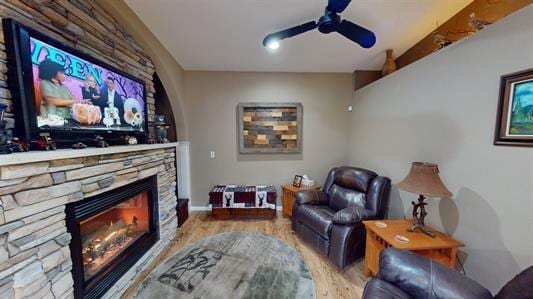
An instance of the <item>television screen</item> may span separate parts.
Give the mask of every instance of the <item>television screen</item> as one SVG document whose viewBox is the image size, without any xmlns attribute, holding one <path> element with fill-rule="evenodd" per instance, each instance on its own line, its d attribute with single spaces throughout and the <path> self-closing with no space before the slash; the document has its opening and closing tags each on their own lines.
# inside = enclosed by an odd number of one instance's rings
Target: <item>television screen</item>
<svg viewBox="0 0 533 299">
<path fill-rule="evenodd" d="M 92 63 L 31 36 L 29 36 L 32 71 L 36 124 L 39 129 L 54 130 L 83 130 L 144 132 L 146 116 L 144 97 L 144 84 L 119 74 L 98 64 Z"/>
</svg>

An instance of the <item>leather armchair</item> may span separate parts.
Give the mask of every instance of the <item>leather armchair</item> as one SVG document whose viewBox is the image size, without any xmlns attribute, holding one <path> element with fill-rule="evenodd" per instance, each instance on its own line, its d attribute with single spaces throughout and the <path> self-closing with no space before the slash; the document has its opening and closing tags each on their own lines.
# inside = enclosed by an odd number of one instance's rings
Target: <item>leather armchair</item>
<svg viewBox="0 0 533 299">
<path fill-rule="evenodd" d="M 392 248 L 380 251 L 380 267 L 378 275 L 366 284 L 363 294 L 363 299 L 377 299 L 430 298 L 485 299 L 493 298 L 491 293 L 477 282 L 452 269 L 450 269 L 417 254 Z M 533 293 L 533 266 L 522 272 L 502 288 L 495 298 L 532 298 L 526 295 Z"/>
<path fill-rule="evenodd" d="M 389 178 L 379 176 L 375 172 L 360 168 L 343 166 L 332 169 L 329 173 L 322 190 L 307 190 L 296 193 L 292 217 L 292 228 L 300 238 L 341 269 L 358 259 L 364 256 L 366 234 L 362 220 L 383 219 L 389 197 L 391 184 Z"/>
</svg>

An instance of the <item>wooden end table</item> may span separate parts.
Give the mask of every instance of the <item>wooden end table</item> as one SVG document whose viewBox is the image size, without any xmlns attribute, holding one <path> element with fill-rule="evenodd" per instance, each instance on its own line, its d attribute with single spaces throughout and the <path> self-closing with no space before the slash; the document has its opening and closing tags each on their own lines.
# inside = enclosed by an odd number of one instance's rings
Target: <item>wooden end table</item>
<svg viewBox="0 0 533 299">
<path fill-rule="evenodd" d="M 287 184 L 281 186 L 283 194 L 282 200 L 282 204 L 283 216 L 290 217 L 292 216 L 292 210 L 295 198 L 295 193 L 302 190 L 318 190 L 322 187 L 320 185 L 306 186 L 302 185 L 301 187 L 295 187 L 291 184 Z"/>
<path fill-rule="evenodd" d="M 457 248 L 465 245 L 460 242 L 455 240 L 446 234 L 436 231 L 432 228 L 428 227 L 428 229 L 436 234 L 435 239 L 420 232 L 409 232 L 408 230 L 412 225 L 412 220 L 382 220 L 381 222 L 387 223 L 387 227 L 381 228 L 375 225 L 375 221 L 363 221 L 366 229 L 366 250 L 363 273 L 366 277 L 377 275 L 379 268 L 379 254 L 384 248 L 392 247 L 404 250 L 408 250 L 436 261 L 445 266 L 450 268 L 455 269 L 456 263 Z M 397 235 L 402 235 L 409 239 L 409 243 L 402 243 L 393 238 Z"/>
</svg>

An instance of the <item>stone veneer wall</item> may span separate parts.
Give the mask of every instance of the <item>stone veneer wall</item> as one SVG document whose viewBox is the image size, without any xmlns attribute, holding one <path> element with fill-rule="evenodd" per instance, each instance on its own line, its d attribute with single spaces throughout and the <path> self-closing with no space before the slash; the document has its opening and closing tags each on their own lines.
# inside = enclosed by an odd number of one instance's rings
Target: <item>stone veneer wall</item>
<svg viewBox="0 0 533 299">
<path fill-rule="evenodd" d="M 160 239 L 148 253 L 108 291 L 105 298 L 117 298 L 132 282 L 133 278 L 145 268 L 176 236 L 177 223 L 176 210 L 176 187 L 175 148 L 161 149 L 57 160 L 0 167 L 0 298 L 73 298 L 72 262 L 70 258 L 69 244 L 71 237 L 66 229 L 65 218 L 65 205 L 115 188 L 155 174 L 158 178 Z"/>
<path fill-rule="evenodd" d="M 153 174 L 158 174 L 161 241 L 157 243 L 152 250 L 107 293 L 108 297 L 115 297 L 129 285 L 131 278 L 175 236 L 176 217 L 175 212 L 175 154 L 173 149 L 88 157 L 0 167 L 0 298 L 21 297 L 52 298 L 72 297 L 71 261 L 68 245 L 71 237 L 66 231 L 64 207 L 66 203 L 82 199 Z M 152 78 L 154 66 L 150 58 L 115 19 L 93 0 L 0 0 L 0 18 L 12 18 L 57 40 L 103 61 L 145 81 L 149 120 L 153 120 L 155 108 L 153 95 L 154 89 Z M 7 85 L 7 59 L 3 32 L 0 26 L 0 102 L 9 105 L 6 115 L 9 129 L 14 127 L 14 110 L 17 103 Z"/>
<path fill-rule="evenodd" d="M 138 78 L 145 81 L 148 109 L 148 117 L 151 122 L 155 113 L 154 94 L 154 86 L 152 80 L 154 66 L 150 58 L 117 21 L 93 0 L 0 0 L 0 18 L 12 18 L 27 26 L 31 27 L 69 46 L 101 60 Z M 14 108 L 17 104 L 17 99 L 13 99 L 7 83 L 7 59 L 3 32 L 0 25 L 0 102 L 8 105 L 6 116 L 9 128 L 14 128 Z"/>
</svg>

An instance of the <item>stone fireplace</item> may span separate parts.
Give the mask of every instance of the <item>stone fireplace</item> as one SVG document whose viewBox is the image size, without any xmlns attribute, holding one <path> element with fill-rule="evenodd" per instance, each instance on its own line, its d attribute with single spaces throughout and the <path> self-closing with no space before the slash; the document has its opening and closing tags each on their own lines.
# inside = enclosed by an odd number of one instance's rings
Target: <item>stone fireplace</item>
<svg viewBox="0 0 533 299">
<path fill-rule="evenodd" d="M 110 269 L 113 263 L 127 265 L 116 262 L 128 249 L 149 236 L 152 243 L 140 257 L 126 258 L 135 261 L 125 269 L 100 280 L 113 283 L 97 285 L 103 298 L 118 298 L 136 277 L 176 236 L 176 144 L 157 144 L 153 145 L 118 146 L 107 148 L 89 148 L 82 150 L 60 150 L 48 152 L 32 152 L 0 156 L 0 298 L 63 298 L 80 297 L 79 266 L 93 258 L 96 262 L 83 269 L 81 286 L 91 286 L 101 277 L 102 269 Z M 11 18 L 86 54 L 95 57 L 145 82 L 148 120 L 153 122 L 156 109 L 153 78 L 155 68 L 150 56 L 103 5 L 94 0 L 17 1 L 19 0 L 0 1 L 0 18 Z M 99 210 L 93 215 L 79 220 L 80 234 L 74 235 L 72 228 L 71 209 L 82 211 L 83 203 L 105 203 L 105 194 L 136 186 L 148 178 L 155 179 L 155 188 L 144 195 L 138 194 L 109 209 Z M 4 33 L 0 27 L 0 102 L 8 106 L 5 114 L 8 130 L 21 125 L 14 122 L 18 99 L 7 86 L 9 66 L 7 60 Z M 72 248 L 74 242 L 80 247 L 77 253 Z M 135 216 L 126 206 L 137 209 Z M 83 239 L 89 248 L 82 249 Z M 98 248 L 105 248 L 106 254 L 101 253 Z"/>
<path fill-rule="evenodd" d="M 67 229 L 72 237 L 70 244 L 71 258 L 73 263 L 74 297 L 98 298 L 145 253 L 159 240 L 157 176 L 147 178 L 81 201 L 67 204 L 66 209 L 66 215 Z"/>
<path fill-rule="evenodd" d="M 0 298 L 21 298 L 25 297 L 50 298 L 118 298 L 136 278 L 176 236 L 177 223 L 176 208 L 176 143 L 165 144 L 125 146 L 79 150 L 60 150 L 49 152 L 35 152 L 7 155 L 0 158 Z"/>
<path fill-rule="evenodd" d="M 82 150 L 60 150 L 48 152 L 32 152 L 0 156 L 0 298 L 70 298 L 79 295 L 78 265 L 83 266 L 84 257 L 81 247 L 77 254 L 72 248 L 75 241 L 80 248 L 86 240 L 85 260 L 92 258 L 99 262 L 83 270 L 81 285 L 91 287 L 101 276 L 102 268 L 108 269 L 118 259 L 109 257 L 122 257 L 123 253 L 149 235 L 154 243 L 123 271 L 115 271 L 113 276 L 101 280 L 113 283 L 97 285 L 103 298 L 118 298 L 136 277 L 176 237 L 176 143 L 151 145 L 117 146 L 106 148 L 89 148 Z M 28 1 L 9 0 L 0 2 L 0 18 L 11 18 L 82 52 L 95 57 L 145 82 L 148 120 L 153 122 L 156 109 L 153 79 L 155 68 L 149 55 L 108 11 L 94 0 L 74 1 L 70 0 Z M 139 194 L 118 204 L 116 208 L 105 209 L 79 221 L 80 235 L 73 234 L 70 209 L 78 210 L 86 202 L 98 203 L 105 202 L 105 194 L 138 185 L 147 178 L 155 179 L 155 189 L 145 195 Z M 0 27 L 0 102 L 9 106 L 5 114 L 9 130 L 20 126 L 14 121 L 18 98 L 7 88 L 8 70 L 4 33 Z M 128 214 L 126 206 L 137 208 L 144 207 L 148 210 L 136 211 L 137 215 Z M 107 252 L 116 254 L 103 254 L 98 250 L 105 247 Z"/>
</svg>

